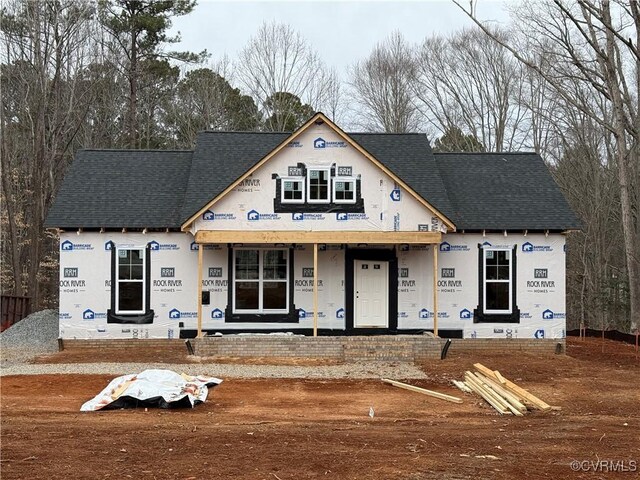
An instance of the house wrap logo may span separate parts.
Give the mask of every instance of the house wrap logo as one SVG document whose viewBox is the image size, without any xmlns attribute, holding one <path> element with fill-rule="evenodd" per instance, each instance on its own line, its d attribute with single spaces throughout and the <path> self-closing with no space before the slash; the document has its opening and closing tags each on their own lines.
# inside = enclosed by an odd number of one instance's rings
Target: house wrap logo
<svg viewBox="0 0 640 480">
<path fill-rule="evenodd" d="M 220 319 L 224 318 L 224 312 L 218 308 L 215 308 L 211 313 L 211 318 L 214 319 Z"/>
<path fill-rule="evenodd" d="M 433 312 L 425 308 L 424 308 L 419 311 L 419 317 L 420 319 L 424 319 L 433 318 L 434 314 Z M 438 312 L 438 318 L 449 318 L 449 314 L 446 312 Z"/>
<path fill-rule="evenodd" d="M 339 221 L 362 220 L 367 220 L 370 218 L 364 213 L 351 213 L 339 212 L 337 213 L 336 214 L 336 220 Z"/>
<path fill-rule="evenodd" d="M 89 320 L 102 319 L 106 318 L 106 313 L 101 313 L 95 312 L 91 309 L 87 309 L 83 311 L 82 316 L 83 320 Z"/>
<path fill-rule="evenodd" d="M 175 308 L 171 310 L 170 310 L 168 315 L 170 319 L 196 318 L 197 318 L 197 312 L 183 312 Z"/>
<path fill-rule="evenodd" d="M 401 192 L 399 188 L 396 188 L 391 191 L 390 196 L 391 200 L 397 202 L 401 200 Z"/>
<path fill-rule="evenodd" d="M 439 246 L 439 251 L 442 252 L 463 251 L 469 251 L 470 249 L 468 245 L 457 245 L 449 244 L 451 243 L 444 241 L 446 242 L 442 242 Z"/>
<path fill-rule="evenodd" d="M 530 242 L 526 242 L 521 245 L 522 252 L 526 253 L 541 252 L 549 252 L 553 251 L 553 248 L 549 245 L 534 245 Z"/>
<path fill-rule="evenodd" d="M 223 220 L 236 220 L 236 216 L 232 213 L 216 213 L 210 210 L 208 210 L 202 214 L 202 219 L 206 221 Z"/>
<path fill-rule="evenodd" d="M 344 319 L 345 317 L 345 312 L 344 308 L 338 308 L 336 312 L 336 318 L 339 319 Z"/>
<path fill-rule="evenodd" d="M 308 213 L 294 212 L 296 213 L 292 213 L 292 221 L 314 220 L 325 220 L 325 216 L 324 214 L 316 213 Z"/>
<path fill-rule="evenodd" d="M 346 148 L 346 142 L 342 141 L 326 141 L 321 137 L 319 137 L 313 141 L 314 149 L 337 148 Z"/>
<path fill-rule="evenodd" d="M 280 215 L 275 213 L 264 214 L 260 214 L 258 211 L 254 210 L 250 210 L 247 214 L 247 220 L 249 221 L 272 220 L 280 220 Z"/>
<path fill-rule="evenodd" d="M 470 319 L 472 318 L 472 314 L 471 311 L 465 308 L 466 309 L 461 310 L 459 314 L 460 319 Z"/>
<path fill-rule="evenodd" d="M 69 240 L 64 240 L 66 241 L 62 242 L 60 247 L 61 251 L 67 251 L 88 250 L 93 250 L 94 248 L 92 244 L 86 243 L 73 243 Z"/>
<path fill-rule="evenodd" d="M 153 240 L 148 244 L 151 251 L 170 250 L 178 250 L 180 249 L 178 245 L 176 244 L 161 244 L 158 242 L 154 240 Z"/>
<path fill-rule="evenodd" d="M 299 318 L 302 319 L 306 318 L 306 313 L 307 313 L 304 309 L 300 308 L 298 314 Z"/>
<path fill-rule="evenodd" d="M 561 319 L 566 318 L 566 314 L 565 313 L 561 313 L 553 312 L 551 309 L 547 309 L 542 312 L 542 319 L 547 320 L 557 319 Z"/>
</svg>

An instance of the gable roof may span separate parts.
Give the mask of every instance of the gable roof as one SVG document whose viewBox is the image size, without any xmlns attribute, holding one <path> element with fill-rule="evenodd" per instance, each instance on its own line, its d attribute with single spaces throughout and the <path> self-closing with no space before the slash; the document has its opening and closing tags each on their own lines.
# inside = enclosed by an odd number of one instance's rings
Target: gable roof
<svg viewBox="0 0 640 480">
<path fill-rule="evenodd" d="M 411 195 L 426 207 L 433 211 L 449 229 L 455 230 L 455 226 L 448 216 L 439 209 L 430 203 L 427 196 L 421 195 L 402 178 L 392 171 L 386 165 L 355 141 L 351 135 L 344 132 L 321 112 L 317 112 L 293 133 L 288 134 L 283 138 L 279 138 L 279 143 L 272 147 L 270 151 L 228 184 L 225 188 L 214 195 L 209 195 L 209 200 L 192 213 L 183 223 L 182 228 L 186 230 L 191 223 L 217 201 L 283 149 L 288 143 L 293 141 L 313 124 L 325 124 L 347 143 L 390 176 Z M 413 143 L 405 141 L 395 143 L 396 152 L 392 149 L 381 149 L 379 151 L 389 155 L 388 160 L 401 158 L 403 165 L 415 165 L 413 173 L 421 177 L 419 173 L 432 158 L 431 148 L 425 136 L 418 134 L 399 134 L 404 137 L 408 135 L 413 136 L 419 141 Z M 446 207 L 449 206 L 445 195 L 433 195 L 439 201 Z M 196 159 L 195 163 L 210 161 L 210 156 L 201 159 L 196 151 L 194 155 Z M 404 148 L 410 145 L 417 147 L 412 151 L 412 155 L 404 156 L 410 149 Z M 378 134 L 385 136 L 388 140 L 398 134 Z M 424 184 L 413 182 L 417 185 L 421 186 L 423 191 L 429 189 Z M 192 167 L 191 177 L 198 175 L 198 171 Z M 262 149 L 265 142 L 259 142 L 256 149 Z M 226 153 L 234 155 L 233 148 Z M 204 191 L 209 191 L 208 185 L 204 185 Z M 434 176 L 436 184 L 440 181 Z M 235 165 L 231 169 L 235 174 Z M 435 173 L 435 165 L 432 164 L 433 169 Z M 194 181 L 201 182 L 201 178 Z M 187 208 L 193 208 L 190 204 Z M 419 142 L 422 136 L 423 141 Z"/>
<path fill-rule="evenodd" d="M 555 182 L 541 157 L 534 153 L 434 153 L 435 163 L 454 209 L 454 217 L 458 230 L 568 230 L 581 228 L 580 223 Z"/>
<path fill-rule="evenodd" d="M 45 227 L 72 228 L 123 228 L 163 228 L 180 226 L 181 208 L 190 170 L 192 151 L 132 150 L 82 150 L 77 153 L 66 175 L 45 221 Z"/>
</svg>

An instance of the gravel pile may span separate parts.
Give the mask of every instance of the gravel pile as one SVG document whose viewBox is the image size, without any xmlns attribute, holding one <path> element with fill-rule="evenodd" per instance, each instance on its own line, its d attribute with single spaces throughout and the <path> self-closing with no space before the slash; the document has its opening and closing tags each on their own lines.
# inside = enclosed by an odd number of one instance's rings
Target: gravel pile
<svg viewBox="0 0 640 480">
<path fill-rule="evenodd" d="M 27 361 L 35 356 L 58 351 L 57 339 L 59 335 L 59 319 L 57 310 L 43 310 L 29 315 L 0 334 L 0 358 L 3 366 Z"/>
</svg>

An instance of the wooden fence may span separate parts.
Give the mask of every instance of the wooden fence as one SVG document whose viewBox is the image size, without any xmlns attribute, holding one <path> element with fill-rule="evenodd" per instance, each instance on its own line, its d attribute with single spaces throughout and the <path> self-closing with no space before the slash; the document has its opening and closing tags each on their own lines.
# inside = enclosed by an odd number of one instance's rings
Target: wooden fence
<svg viewBox="0 0 640 480">
<path fill-rule="evenodd" d="M 0 321 L 0 332 L 5 330 L 25 317 L 30 313 L 30 297 L 5 295 L 1 296 L 0 310 L 1 314 Z"/>
</svg>

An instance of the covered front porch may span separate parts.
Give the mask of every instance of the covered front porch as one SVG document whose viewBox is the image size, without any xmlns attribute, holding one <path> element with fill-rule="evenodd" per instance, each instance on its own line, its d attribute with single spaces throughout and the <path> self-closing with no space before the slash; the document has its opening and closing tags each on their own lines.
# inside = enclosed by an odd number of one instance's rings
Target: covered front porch
<svg viewBox="0 0 640 480">
<path fill-rule="evenodd" d="M 279 327 L 259 329 L 262 333 L 291 330 L 316 337 L 321 333 L 333 335 L 376 335 L 405 332 L 406 328 L 398 324 L 399 317 L 407 316 L 398 305 L 399 282 L 416 284 L 403 278 L 410 268 L 399 268 L 398 258 L 411 250 L 430 261 L 410 266 L 412 270 L 421 270 L 420 293 L 403 293 L 404 298 L 413 295 L 420 305 L 429 305 L 429 311 L 423 308 L 419 315 L 421 327 L 413 331 L 430 330 L 438 336 L 438 246 L 442 240 L 442 233 L 433 231 L 413 232 L 357 231 L 260 231 L 202 230 L 195 233 L 195 244 L 198 251 L 198 299 L 196 337 L 201 338 L 212 329 L 203 328 L 203 279 L 205 272 L 205 251 L 208 245 L 228 245 L 229 260 L 228 304 L 224 320 L 227 333 L 237 333 L 241 331 L 256 331 L 242 321 L 243 314 L 236 306 L 235 290 L 239 281 L 235 276 L 236 257 L 234 252 L 243 249 L 289 249 L 291 254 L 287 264 L 287 293 L 290 308 L 300 306 L 302 293 L 294 290 L 294 281 L 309 286 L 305 290 L 310 308 L 298 308 L 306 328 L 291 328 L 284 316 L 269 315 L 271 324 Z M 328 251 L 339 251 L 340 263 L 330 265 L 325 260 Z M 328 296 L 333 318 L 332 324 L 326 317 Z M 322 299 L 318 299 L 323 280 L 326 284 Z M 304 254 L 309 255 L 305 261 L 298 260 Z M 338 292 L 330 290 L 331 286 L 339 288 Z M 299 272 L 306 278 L 300 282 Z M 294 276 L 294 251 L 296 256 Z"/>
</svg>

